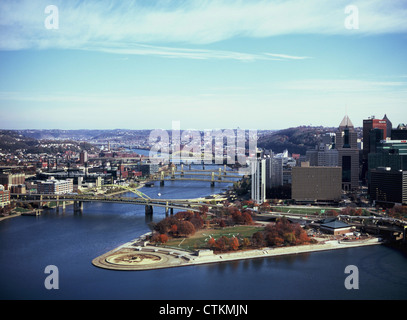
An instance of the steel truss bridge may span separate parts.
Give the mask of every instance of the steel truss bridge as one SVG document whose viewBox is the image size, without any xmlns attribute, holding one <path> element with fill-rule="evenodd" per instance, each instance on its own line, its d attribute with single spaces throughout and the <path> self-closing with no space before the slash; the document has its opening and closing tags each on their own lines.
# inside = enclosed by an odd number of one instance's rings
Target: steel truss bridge
<svg viewBox="0 0 407 320">
<path fill-rule="evenodd" d="M 153 207 L 164 207 L 167 214 L 175 209 L 199 212 L 201 207 L 205 205 L 215 207 L 226 199 L 222 197 L 214 198 L 179 199 L 153 199 L 141 192 L 135 189 L 118 185 L 108 185 L 112 187 L 117 187 L 123 190 L 135 193 L 139 197 L 124 197 L 115 195 L 95 194 L 64 194 L 60 195 L 50 194 L 11 194 L 12 198 L 11 201 L 15 203 L 38 203 L 40 207 L 49 202 L 55 202 L 57 211 L 61 205 L 64 211 L 67 203 L 74 202 L 74 211 L 83 211 L 83 202 L 90 202 L 120 203 L 127 204 L 144 205 L 146 215 L 153 215 Z"/>
<path fill-rule="evenodd" d="M 153 199 L 137 189 L 122 185 L 111 184 L 104 185 L 99 188 L 93 188 L 88 190 L 82 194 L 63 194 L 59 195 L 51 194 L 11 194 L 12 198 L 11 201 L 17 203 L 38 203 L 41 208 L 45 202 L 55 202 L 57 211 L 61 205 L 64 211 L 67 202 L 74 202 L 74 211 L 83 211 L 83 202 L 90 202 L 126 203 L 127 204 L 144 205 L 146 214 L 153 214 L 153 207 L 165 207 L 166 214 L 174 209 L 197 211 L 204 205 L 217 206 L 218 202 L 222 202 L 227 199 L 222 197 L 212 198 L 182 199 Z M 165 180 L 170 181 L 202 181 L 209 182 L 212 187 L 216 182 L 221 183 L 235 183 L 236 181 L 229 178 L 242 178 L 242 175 L 237 175 L 238 171 L 227 171 L 225 165 L 223 171 L 220 167 L 219 170 L 184 170 L 183 165 L 179 171 L 174 165 L 168 171 L 161 171 L 150 179 L 159 182 L 163 185 Z M 117 196 L 115 190 L 110 194 L 98 194 L 102 188 L 112 188 L 134 193 L 137 197 L 127 197 Z M 204 179 L 206 175 L 209 179 Z"/>
<path fill-rule="evenodd" d="M 166 171 L 161 171 L 153 176 L 152 180 L 156 181 L 160 181 L 161 185 L 164 185 L 164 181 L 198 181 L 209 182 L 211 186 L 215 186 L 215 182 L 222 183 L 234 183 L 237 181 L 229 178 L 237 178 L 241 179 L 243 176 L 237 171 L 227 171 L 225 165 L 223 171 L 220 167 L 218 170 L 204 170 L 192 169 L 184 170 L 183 164 L 181 164 L 181 168 L 174 166 L 170 167 L 170 169 Z"/>
</svg>

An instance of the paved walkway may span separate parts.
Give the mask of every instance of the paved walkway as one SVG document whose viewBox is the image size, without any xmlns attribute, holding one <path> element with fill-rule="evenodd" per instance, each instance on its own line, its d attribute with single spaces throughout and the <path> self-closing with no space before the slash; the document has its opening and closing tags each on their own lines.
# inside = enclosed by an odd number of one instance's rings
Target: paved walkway
<svg viewBox="0 0 407 320">
<path fill-rule="evenodd" d="M 94 259 L 92 262 L 95 266 L 107 269 L 118 270 L 148 270 L 164 268 L 187 266 L 237 260 L 270 257 L 277 256 L 329 250 L 380 244 L 378 238 L 374 238 L 363 241 L 341 242 L 336 240 L 318 244 L 296 246 L 275 248 L 267 248 L 234 252 L 221 254 L 215 254 L 210 250 L 204 250 L 199 255 L 180 250 L 158 247 L 157 246 L 141 245 L 140 239 L 125 244 L 105 254 Z"/>
</svg>

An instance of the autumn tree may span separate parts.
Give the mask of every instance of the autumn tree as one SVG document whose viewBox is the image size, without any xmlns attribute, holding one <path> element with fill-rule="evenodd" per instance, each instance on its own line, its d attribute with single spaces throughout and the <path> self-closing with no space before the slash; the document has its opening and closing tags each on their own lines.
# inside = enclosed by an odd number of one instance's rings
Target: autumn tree
<svg viewBox="0 0 407 320">
<path fill-rule="evenodd" d="M 186 236 L 193 235 L 195 232 L 196 231 L 194 226 L 191 222 L 187 221 L 180 221 L 178 224 L 178 233 L 181 235 Z"/>
<path fill-rule="evenodd" d="M 215 249 L 221 251 L 227 251 L 229 247 L 229 238 L 225 236 L 221 236 L 220 238 L 216 240 L 215 245 Z"/>
<path fill-rule="evenodd" d="M 208 243 L 208 247 L 211 248 L 213 248 L 215 246 L 216 242 L 214 238 L 212 237 L 210 237 L 210 238 L 207 243 Z"/>
<path fill-rule="evenodd" d="M 264 247 L 266 244 L 263 233 L 260 230 L 252 235 L 252 241 L 251 241 L 253 246 L 256 247 Z"/>
<path fill-rule="evenodd" d="M 220 219 L 219 223 L 219 227 L 223 228 L 226 227 L 226 224 L 224 219 Z"/>
<path fill-rule="evenodd" d="M 164 219 L 159 222 L 154 226 L 154 230 L 161 234 L 164 234 L 169 232 L 171 228 L 174 224 L 176 225 L 178 224 L 178 220 L 174 217 L 172 216 Z"/>
<path fill-rule="evenodd" d="M 251 214 L 246 211 L 242 213 L 242 220 L 244 225 L 249 225 L 253 224 L 253 220 Z"/>
<path fill-rule="evenodd" d="M 166 243 L 168 240 L 168 236 L 165 234 L 160 234 L 159 239 L 160 242 L 162 243 Z"/>
<path fill-rule="evenodd" d="M 190 221 L 194 226 L 196 230 L 197 230 L 201 229 L 204 225 L 204 221 L 203 219 L 197 211 L 188 221 Z"/>
<path fill-rule="evenodd" d="M 243 239 L 242 243 L 242 247 L 244 248 L 248 248 L 251 244 L 250 240 L 246 237 L 246 238 Z"/>
<path fill-rule="evenodd" d="M 232 237 L 229 241 L 229 245 L 231 249 L 235 251 L 238 250 L 239 246 L 239 241 L 237 237 Z"/>
<path fill-rule="evenodd" d="M 174 224 L 171 226 L 171 230 L 170 231 L 173 236 L 176 236 L 178 233 L 178 228 L 176 224 Z"/>
</svg>

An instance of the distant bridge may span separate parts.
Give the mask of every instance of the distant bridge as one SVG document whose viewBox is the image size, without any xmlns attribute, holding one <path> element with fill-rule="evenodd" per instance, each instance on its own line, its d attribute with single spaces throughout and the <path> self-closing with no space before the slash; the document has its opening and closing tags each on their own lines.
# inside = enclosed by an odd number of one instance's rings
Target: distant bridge
<svg viewBox="0 0 407 320">
<path fill-rule="evenodd" d="M 184 166 L 181 164 L 180 169 L 176 166 L 171 166 L 168 171 L 160 171 L 158 174 L 154 175 L 152 179 L 156 181 L 160 181 L 160 184 L 163 185 L 165 180 L 174 181 L 198 181 L 209 182 L 212 187 L 215 185 L 215 182 L 222 183 L 235 183 L 237 180 L 231 180 L 227 178 L 237 178 L 241 179 L 243 176 L 237 171 L 231 171 L 226 170 L 226 166 L 225 164 L 223 171 L 221 167 L 217 170 L 202 170 L 192 169 L 184 170 Z M 204 179 L 206 175 L 209 179 Z M 193 176 L 187 178 L 184 176 Z"/>
<path fill-rule="evenodd" d="M 217 203 L 226 200 L 225 198 L 211 198 L 207 199 L 203 198 L 191 199 L 155 199 L 147 198 L 121 197 L 105 195 L 73 194 L 58 195 L 50 194 L 11 194 L 12 198 L 11 201 L 15 203 L 39 203 L 40 207 L 49 202 L 55 202 L 57 211 L 62 204 L 62 209 L 65 210 L 66 202 L 74 202 L 74 211 L 83 211 L 83 202 L 90 202 L 120 203 L 140 205 L 144 205 L 146 215 L 153 215 L 153 207 L 164 207 L 167 216 L 169 212 L 173 213 L 173 209 L 185 210 L 199 212 L 201 207 L 204 205 L 217 205 Z"/>
</svg>

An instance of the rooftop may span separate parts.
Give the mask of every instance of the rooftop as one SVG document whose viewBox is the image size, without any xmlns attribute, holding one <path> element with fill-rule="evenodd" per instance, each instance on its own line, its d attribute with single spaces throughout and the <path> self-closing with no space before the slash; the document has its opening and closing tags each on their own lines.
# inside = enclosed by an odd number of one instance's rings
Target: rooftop
<svg viewBox="0 0 407 320">
<path fill-rule="evenodd" d="M 344 222 L 337 220 L 326 223 L 320 225 L 323 227 L 329 228 L 331 229 L 335 229 L 346 228 L 350 227 L 350 225 Z"/>
<path fill-rule="evenodd" d="M 354 127 L 353 124 L 348 116 L 349 115 L 345 115 L 345 116 L 339 126 L 340 128 L 343 127 L 352 127 L 352 128 Z"/>
</svg>

